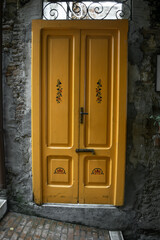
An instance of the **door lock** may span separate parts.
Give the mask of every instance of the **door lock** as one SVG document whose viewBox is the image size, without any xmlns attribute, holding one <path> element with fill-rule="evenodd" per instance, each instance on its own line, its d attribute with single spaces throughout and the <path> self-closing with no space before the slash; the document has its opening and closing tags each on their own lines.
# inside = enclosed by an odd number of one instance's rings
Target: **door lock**
<svg viewBox="0 0 160 240">
<path fill-rule="evenodd" d="M 80 109 L 80 123 L 83 124 L 83 115 L 88 115 L 88 113 L 86 112 L 84 112 L 84 108 L 82 106 Z"/>
</svg>

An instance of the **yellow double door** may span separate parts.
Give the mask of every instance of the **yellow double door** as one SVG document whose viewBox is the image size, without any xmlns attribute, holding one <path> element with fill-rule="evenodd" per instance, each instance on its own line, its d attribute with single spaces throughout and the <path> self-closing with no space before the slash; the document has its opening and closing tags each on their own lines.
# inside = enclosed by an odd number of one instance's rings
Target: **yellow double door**
<svg viewBox="0 0 160 240">
<path fill-rule="evenodd" d="M 59 203 L 78 203 L 111 204 L 120 205 L 123 203 L 124 181 L 125 145 L 126 87 L 126 50 L 127 22 L 123 20 L 120 24 L 116 20 L 114 24 L 110 21 L 99 26 L 98 22 L 75 23 L 50 23 L 47 25 L 43 21 L 39 21 L 38 25 L 41 31 L 39 44 L 41 61 L 40 70 L 41 79 L 39 82 L 40 96 L 39 111 L 41 131 L 40 142 L 40 160 L 41 170 L 42 202 Z M 35 136 L 33 136 L 33 153 L 35 149 Z M 33 175 L 36 170 L 36 164 L 33 162 Z M 36 189 L 36 177 L 34 177 L 34 189 Z M 34 120 L 34 109 L 35 105 L 33 103 L 33 122 Z M 35 37 L 33 43 L 33 48 L 36 43 Z M 33 154 L 33 161 L 37 161 Z M 33 27 L 33 37 L 34 35 L 34 25 Z"/>
</svg>

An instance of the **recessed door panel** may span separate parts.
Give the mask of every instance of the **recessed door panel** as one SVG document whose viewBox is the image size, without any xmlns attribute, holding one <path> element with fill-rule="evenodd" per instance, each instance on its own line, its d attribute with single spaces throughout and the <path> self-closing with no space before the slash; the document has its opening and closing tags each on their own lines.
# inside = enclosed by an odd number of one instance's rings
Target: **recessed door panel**
<svg viewBox="0 0 160 240">
<path fill-rule="evenodd" d="M 93 187 L 98 186 L 105 187 L 109 187 L 111 182 L 111 162 L 110 158 L 104 157 L 97 158 L 96 156 L 92 157 L 92 156 L 90 157 L 86 157 L 84 160 L 84 185 Z"/>
<path fill-rule="evenodd" d="M 48 174 L 47 172 L 48 178 L 48 185 L 58 185 L 59 187 L 63 185 L 72 185 L 73 180 L 72 177 L 73 176 L 72 169 L 72 161 L 71 157 L 67 156 L 52 156 L 48 157 L 48 164 L 47 162 L 48 168 Z"/>
<path fill-rule="evenodd" d="M 94 34 L 86 37 L 86 82 L 86 89 L 85 93 L 86 97 L 86 112 L 90 113 L 86 117 L 85 140 L 85 147 L 107 147 L 110 145 L 111 127 L 111 94 L 112 72 L 112 37 L 108 35 L 94 35 Z"/>
<path fill-rule="evenodd" d="M 72 142 L 72 111 L 73 113 L 72 106 L 72 96 L 71 91 L 72 93 L 73 77 L 72 73 L 73 61 L 73 36 L 62 36 L 52 35 L 47 37 L 47 46 L 46 44 L 47 52 L 47 110 L 48 108 L 47 117 L 47 127 L 48 133 L 47 138 L 48 146 L 71 146 Z"/>
<path fill-rule="evenodd" d="M 114 186 L 113 178 L 112 173 L 113 175 L 113 167 L 111 159 L 108 157 L 101 156 L 103 155 L 96 152 L 96 156 L 86 156 L 82 154 L 80 158 L 82 163 L 81 162 L 80 170 L 81 174 L 80 175 L 80 187 L 79 192 L 80 190 L 79 199 L 80 203 L 84 203 L 97 204 L 95 203 L 103 204 L 107 203 L 108 204 L 112 204 L 114 194 L 113 190 Z"/>
</svg>

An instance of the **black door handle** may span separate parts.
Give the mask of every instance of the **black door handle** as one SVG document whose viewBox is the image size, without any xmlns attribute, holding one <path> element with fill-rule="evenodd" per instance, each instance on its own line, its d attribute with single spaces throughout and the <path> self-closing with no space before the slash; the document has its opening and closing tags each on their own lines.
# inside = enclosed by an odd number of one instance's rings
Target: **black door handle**
<svg viewBox="0 0 160 240">
<path fill-rule="evenodd" d="M 87 152 L 91 152 L 94 156 L 95 154 L 95 150 L 93 149 L 76 149 L 76 153 L 82 153 L 85 152 L 83 153 Z"/>
<path fill-rule="evenodd" d="M 80 123 L 83 123 L 83 115 L 88 115 L 88 113 L 86 111 L 85 113 L 83 107 L 81 107 L 80 110 Z"/>
</svg>

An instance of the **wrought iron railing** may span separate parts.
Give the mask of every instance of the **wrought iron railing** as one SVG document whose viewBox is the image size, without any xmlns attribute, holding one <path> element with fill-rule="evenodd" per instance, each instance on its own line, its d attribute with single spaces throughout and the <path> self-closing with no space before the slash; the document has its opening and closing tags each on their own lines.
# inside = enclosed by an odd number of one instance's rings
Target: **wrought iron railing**
<svg viewBox="0 0 160 240">
<path fill-rule="evenodd" d="M 43 19 L 49 20 L 68 19 L 74 20 L 83 19 L 132 19 L 132 0 L 121 0 L 93 1 L 62 1 L 44 0 L 43 3 Z"/>
</svg>

